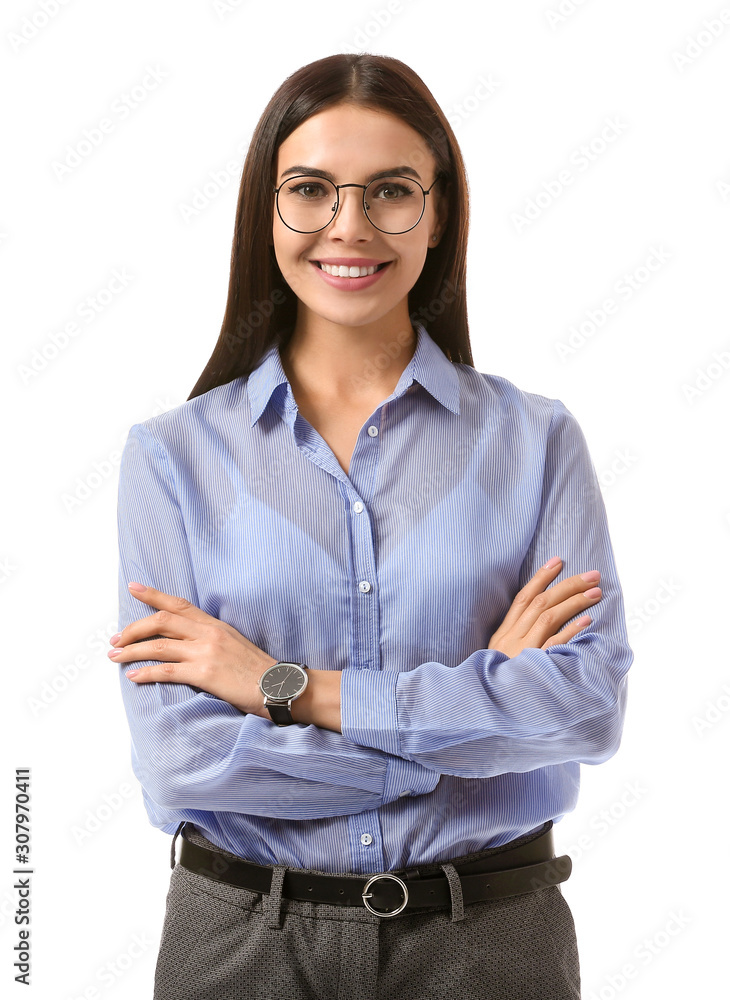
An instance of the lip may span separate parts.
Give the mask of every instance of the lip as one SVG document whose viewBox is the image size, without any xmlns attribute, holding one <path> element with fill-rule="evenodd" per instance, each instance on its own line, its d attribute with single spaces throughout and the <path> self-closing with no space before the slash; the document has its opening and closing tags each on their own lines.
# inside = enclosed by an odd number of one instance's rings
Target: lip
<svg viewBox="0 0 730 1000">
<path fill-rule="evenodd" d="M 391 261 L 374 259 L 354 258 L 318 258 L 309 260 L 313 263 L 323 263 L 334 266 L 363 266 L 361 267 L 377 266 L 384 263 L 388 263 Z"/>
<path fill-rule="evenodd" d="M 331 262 L 333 266 L 339 264 L 343 266 L 373 266 L 383 262 L 386 266 L 370 275 L 358 278 L 353 278 L 330 275 L 318 266 L 318 262 L 314 260 L 310 261 L 311 266 L 324 281 L 332 287 L 347 291 L 363 290 L 370 287 L 382 278 L 387 271 L 392 261 L 370 261 L 364 262 L 351 259 L 338 260 L 334 259 Z M 330 260 L 322 260 L 323 263 L 330 263 Z"/>
</svg>

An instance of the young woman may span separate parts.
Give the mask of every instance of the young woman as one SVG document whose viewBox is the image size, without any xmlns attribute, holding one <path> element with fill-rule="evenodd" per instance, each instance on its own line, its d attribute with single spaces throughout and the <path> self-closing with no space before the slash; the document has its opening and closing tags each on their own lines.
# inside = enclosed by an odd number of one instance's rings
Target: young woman
<svg viewBox="0 0 730 1000">
<path fill-rule="evenodd" d="M 273 96 L 255 131 L 241 177 L 227 307 L 218 344 L 188 401 L 132 427 L 123 455 L 119 490 L 120 632 L 111 639 L 132 735 L 133 763 L 152 825 L 181 837 L 179 862 L 172 842 L 172 874 L 156 974 L 156 1000 L 241 998 L 576 998 L 580 993 L 574 922 L 559 885 L 570 873 L 570 858 L 554 856 L 551 826 L 576 804 L 580 764 L 604 762 L 619 747 L 631 650 L 600 491 L 582 433 L 564 405 L 473 369 L 464 289 L 469 201 L 464 166 L 449 122 L 420 78 L 404 63 L 384 56 L 339 54 L 309 64 L 290 76 Z"/>
</svg>

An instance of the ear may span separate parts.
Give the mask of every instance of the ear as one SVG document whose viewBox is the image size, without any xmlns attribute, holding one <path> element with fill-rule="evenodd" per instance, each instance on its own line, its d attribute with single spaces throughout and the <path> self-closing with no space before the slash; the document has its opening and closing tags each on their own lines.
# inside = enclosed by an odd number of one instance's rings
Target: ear
<svg viewBox="0 0 730 1000">
<path fill-rule="evenodd" d="M 429 244 L 431 248 L 437 246 L 441 239 L 445 230 L 448 219 L 448 198 L 450 182 L 445 182 L 440 181 L 433 189 L 433 193 L 436 194 L 436 216 L 437 222 L 432 235 L 437 239 L 430 239 Z"/>
</svg>

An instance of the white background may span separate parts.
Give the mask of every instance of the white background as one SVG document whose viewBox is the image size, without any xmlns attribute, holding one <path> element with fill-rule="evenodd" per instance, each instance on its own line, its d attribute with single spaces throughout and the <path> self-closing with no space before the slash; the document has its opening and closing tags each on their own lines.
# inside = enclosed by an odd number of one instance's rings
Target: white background
<svg viewBox="0 0 730 1000">
<path fill-rule="evenodd" d="M 558 851 L 572 853 L 575 871 L 563 890 L 576 918 L 585 998 L 712 996 L 725 977 L 727 860 L 725 829 L 730 692 L 723 590 L 730 524 L 726 455 L 730 343 L 727 312 L 729 191 L 730 8 L 694 0 L 598 0 L 475 4 L 466 0 L 320 4 L 149 0 L 45 2 L 5 2 L 0 18 L 3 153 L 0 255 L 6 476 L 0 550 L 5 686 L 0 857 L 0 979 L 4 995 L 121 1000 L 149 996 L 169 876 L 169 838 L 149 825 L 129 760 L 129 735 L 115 667 L 105 657 L 117 617 L 116 486 L 120 451 L 132 424 L 186 400 L 217 340 L 225 304 L 238 179 L 250 134 L 275 88 L 299 66 L 334 52 L 366 49 L 399 57 L 419 73 L 449 116 L 465 157 L 473 201 L 468 271 L 471 338 L 477 370 L 506 376 L 522 388 L 562 399 L 583 426 L 604 491 L 635 656 L 622 746 L 614 758 L 599 767 L 584 766 L 579 807 L 555 827 Z M 33 973 L 31 990 L 13 983 L 13 768 L 32 767 Z M 105 117 L 114 128 L 69 170 L 57 169 Z M 602 323 L 595 312 L 608 297 L 618 306 Z M 114 271 L 126 274 L 124 290 L 107 292 Z M 518 225 L 533 200 L 533 220 Z M 613 121 L 613 141 L 599 139 Z"/>
</svg>

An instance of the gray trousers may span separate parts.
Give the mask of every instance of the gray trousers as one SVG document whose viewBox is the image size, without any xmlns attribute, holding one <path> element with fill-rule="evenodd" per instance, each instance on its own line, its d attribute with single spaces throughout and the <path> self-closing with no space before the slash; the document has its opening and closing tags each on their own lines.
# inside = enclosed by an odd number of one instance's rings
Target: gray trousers
<svg viewBox="0 0 730 1000">
<path fill-rule="evenodd" d="M 574 921 L 558 884 L 521 895 L 463 905 L 451 870 L 452 908 L 432 908 L 381 919 L 362 907 L 347 907 L 281 898 L 283 867 L 275 866 L 271 894 L 255 893 L 190 872 L 177 863 L 172 871 L 155 977 L 154 1000 L 448 1000 L 575 1000 L 580 997 L 580 972 Z M 214 850 L 222 851 L 189 825 L 185 832 L 190 840 Z M 489 849 L 451 860 L 453 865 L 494 853 Z M 418 867 L 424 875 L 440 871 L 438 864 Z"/>
</svg>

